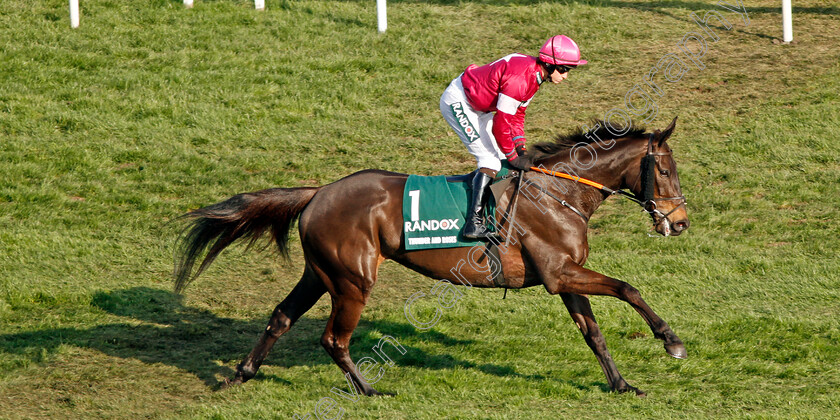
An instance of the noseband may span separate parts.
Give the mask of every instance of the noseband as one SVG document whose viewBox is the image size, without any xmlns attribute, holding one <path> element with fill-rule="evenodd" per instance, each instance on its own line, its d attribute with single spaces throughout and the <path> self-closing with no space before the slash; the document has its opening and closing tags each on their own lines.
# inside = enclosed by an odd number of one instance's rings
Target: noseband
<svg viewBox="0 0 840 420">
<path fill-rule="evenodd" d="M 665 231 L 664 236 L 670 236 L 672 221 L 667 217 L 678 209 L 686 205 L 685 196 L 661 197 L 654 197 L 656 162 L 656 156 L 671 156 L 671 152 L 664 153 L 660 152 L 654 153 L 652 144 L 655 135 L 651 133 L 649 137 L 646 154 L 642 159 L 639 176 L 634 184 L 634 188 L 641 181 L 641 189 L 639 194 L 635 195 L 622 190 L 613 190 L 599 183 L 575 176 L 560 172 L 552 171 L 538 167 L 531 167 L 530 170 L 553 176 L 571 180 L 597 188 L 611 195 L 620 195 L 637 203 L 651 216 L 655 226 L 664 222 Z M 657 207 L 657 201 L 669 201 L 671 200 L 682 200 L 679 204 L 666 213 L 662 213 Z M 539 190 L 569 208 L 587 221 L 589 220 L 578 210 L 563 200 L 555 196 L 543 188 L 539 188 Z M 537 185 L 526 180 L 525 184 Z"/>
</svg>

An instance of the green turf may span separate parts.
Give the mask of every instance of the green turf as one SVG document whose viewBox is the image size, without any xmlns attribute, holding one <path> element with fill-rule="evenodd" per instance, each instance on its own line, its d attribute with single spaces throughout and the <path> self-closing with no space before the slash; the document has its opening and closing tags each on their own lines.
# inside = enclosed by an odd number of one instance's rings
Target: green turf
<svg viewBox="0 0 840 420">
<path fill-rule="evenodd" d="M 473 161 L 438 113 L 438 97 L 448 82 L 470 63 L 484 63 L 511 52 L 533 53 L 550 34 L 567 33 L 578 41 L 590 65 L 574 72 L 566 84 L 545 87 L 530 105 L 526 131 L 531 142 L 547 140 L 623 103 L 625 94 L 689 31 L 699 30 L 689 15 L 719 8 L 713 1 L 619 0 L 389 2 L 389 32 L 376 34 L 375 1 L 268 1 L 264 13 L 245 0 L 198 0 L 190 11 L 178 0 L 83 0 L 81 28 L 70 30 L 66 0 L 0 1 L 0 324 L 0 418 L 289 418 L 309 412 L 345 380 L 318 343 L 330 307 L 326 297 L 280 341 L 255 379 L 236 390 L 216 390 L 252 346 L 274 305 L 292 288 L 303 267 L 297 240 L 292 241 L 292 263 L 285 267 L 275 255 L 231 248 L 181 298 L 171 293 L 172 252 L 179 225 L 167 223 L 185 212 L 241 192 L 266 188 L 321 185 L 367 167 L 422 174 L 465 173 Z M 667 85 L 651 127 L 660 128 L 680 116 L 672 141 L 692 225 L 680 238 L 647 238 L 648 220 L 632 203 L 610 199 L 591 220 L 589 268 L 631 282 L 686 343 L 690 359 L 672 360 L 630 306 L 610 298 L 593 297 L 593 306 L 619 369 L 631 384 L 649 392 L 646 399 L 608 393 L 604 376 L 559 299 L 538 288 L 510 292 L 504 301 L 499 290 L 470 290 L 428 333 L 414 329 L 403 316 L 404 300 L 434 283 L 392 263 L 386 263 L 350 348 L 354 359 L 374 355 L 371 349 L 383 335 L 393 336 L 408 350 L 375 386 L 398 396 L 347 401 L 337 397 L 345 418 L 695 418 L 699 417 L 836 418 L 840 413 L 840 276 L 838 272 L 840 185 L 840 7 L 828 0 L 795 1 L 793 46 L 770 42 L 782 34 L 778 0 L 746 0 L 749 26 L 734 13 L 723 11 L 733 28 L 714 27 L 721 40 L 709 44 L 703 71 L 692 68 L 681 81 Z"/>
</svg>

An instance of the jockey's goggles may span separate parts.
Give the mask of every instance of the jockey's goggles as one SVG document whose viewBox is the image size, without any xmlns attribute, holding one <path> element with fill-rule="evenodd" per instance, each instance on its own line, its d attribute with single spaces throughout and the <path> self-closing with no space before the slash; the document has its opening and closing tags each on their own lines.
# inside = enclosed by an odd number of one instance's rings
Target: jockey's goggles
<svg viewBox="0 0 840 420">
<path fill-rule="evenodd" d="M 561 74 L 569 72 L 570 70 L 575 68 L 577 66 L 573 66 L 554 64 L 546 64 L 546 69 L 548 72 L 548 74 L 552 74 L 556 69 Z"/>
</svg>

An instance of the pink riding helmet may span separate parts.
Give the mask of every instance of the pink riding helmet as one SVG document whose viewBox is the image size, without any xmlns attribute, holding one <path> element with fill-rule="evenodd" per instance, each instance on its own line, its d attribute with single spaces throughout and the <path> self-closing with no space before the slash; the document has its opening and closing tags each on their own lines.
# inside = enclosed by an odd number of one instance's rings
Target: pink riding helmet
<svg viewBox="0 0 840 420">
<path fill-rule="evenodd" d="M 564 35 L 557 35 L 547 40 L 539 52 L 539 58 L 544 62 L 548 64 L 576 66 L 587 64 L 587 60 L 582 60 L 580 50 L 577 44 L 570 38 Z"/>
</svg>

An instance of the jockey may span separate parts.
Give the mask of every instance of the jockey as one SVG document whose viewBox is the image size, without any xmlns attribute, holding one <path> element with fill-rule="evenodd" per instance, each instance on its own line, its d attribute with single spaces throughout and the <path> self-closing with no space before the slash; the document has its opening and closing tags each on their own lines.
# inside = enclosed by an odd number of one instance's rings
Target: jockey
<svg viewBox="0 0 840 420">
<path fill-rule="evenodd" d="M 440 100 L 440 109 L 444 118 L 458 135 L 471 154 L 476 158 L 478 170 L 474 172 L 471 184 L 472 190 L 469 211 L 463 233 L 465 237 L 475 239 L 500 239 L 498 235 L 488 229 L 484 224 L 482 213 L 489 197 L 486 190 L 501 167 L 501 159 L 507 159 L 510 165 L 522 171 L 527 171 L 533 164 L 532 158 L 525 154 L 524 120 L 526 107 L 545 80 L 557 84 L 567 79 L 569 70 L 588 62 L 581 59 L 581 54 L 576 42 L 564 35 L 558 35 L 549 39 L 540 50 L 537 57 L 514 53 L 481 67 L 472 64 L 447 87 Z"/>
</svg>

